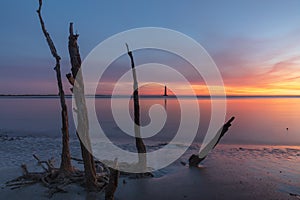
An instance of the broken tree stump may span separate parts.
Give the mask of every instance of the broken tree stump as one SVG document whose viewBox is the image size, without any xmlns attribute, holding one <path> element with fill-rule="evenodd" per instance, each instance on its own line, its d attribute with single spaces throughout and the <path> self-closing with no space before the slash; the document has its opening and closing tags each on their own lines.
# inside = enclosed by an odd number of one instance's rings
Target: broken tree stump
<svg viewBox="0 0 300 200">
<path fill-rule="evenodd" d="M 77 111 L 77 119 L 78 123 L 76 129 L 76 134 L 80 142 L 81 152 L 83 160 L 85 173 L 86 177 L 86 186 L 89 191 L 98 191 L 98 186 L 97 182 L 95 165 L 94 158 L 91 152 L 92 152 L 91 144 L 89 134 L 89 124 L 88 113 L 86 105 L 85 96 L 84 85 L 82 73 L 80 69 L 82 63 L 78 45 L 77 41 L 79 36 L 78 34 L 74 34 L 73 27 L 73 23 L 70 23 L 69 28 L 69 38 L 68 47 L 71 64 L 71 72 L 65 76 L 68 78 L 69 82 L 73 87 L 72 90 L 74 97 L 75 102 Z M 81 137 L 78 135 L 81 134 Z"/>
<path fill-rule="evenodd" d="M 133 79 L 133 91 L 134 111 L 134 130 L 135 134 L 136 146 L 138 153 L 138 171 L 145 171 L 147 167 L 146 155 L 147 151 L 146 152 L 146 147 L 141 136 L 140 129 L 140 110 L 139 99 L 138 84 L 135 66 L 134 60 L 133 56 L 132 51 L 130 51 L 127 43 L 126 42 L 127 52 L 131 60 L 131 64 Z"/>
<path fill-rule="evenodd" d="M 204 153 L 206 154 L 200 156 L 201 152 L 200 151 L 199 155 L 193 154 L 189 159 L 189 166 L 196 167 L 198 166 L 200 162 L 204 160 L 206 157 L 208 152 L 215 148 L 215 147 L 219 142 L 220 140 L 225 134 L 228 130 L 231 125 L 232 121 L 236 118 L 235 117 L 231 117 L 229 121 L 224 124 L 218 132 L 215 137 L 219 137 L 218 138 L 219 139 L 215 140 L 216 138 L 215 138 L 208 143 L 205 148 L 204 148 L 207 153 Z"/>
</svg>

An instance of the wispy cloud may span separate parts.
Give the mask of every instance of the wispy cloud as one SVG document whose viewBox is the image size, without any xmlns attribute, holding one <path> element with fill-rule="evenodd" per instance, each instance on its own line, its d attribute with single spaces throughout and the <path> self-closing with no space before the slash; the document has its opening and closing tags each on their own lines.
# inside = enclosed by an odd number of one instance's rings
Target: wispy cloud
<svg viewBox="0 0 300 200">
<path fill-rule="evenodd" d="M 212 55 L 218 66 L 223 76 L 228 93 L 235 94 L 286 94 L 300 94 L 299 88 L 300 72 L 300 49 L 298 44 L 300 43 L 300 36 L 294 32 L 292 32 L 283 36 L 270 39 L 254 39 L 240 38 L 230 39 L 224 42 L 225 47 Z"/>
</svg>

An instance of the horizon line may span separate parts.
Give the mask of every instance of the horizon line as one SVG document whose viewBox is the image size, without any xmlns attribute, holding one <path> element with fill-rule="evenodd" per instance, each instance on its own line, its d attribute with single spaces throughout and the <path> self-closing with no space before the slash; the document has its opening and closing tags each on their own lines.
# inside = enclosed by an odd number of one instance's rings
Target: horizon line
<svg viewBox="0 0 300 200">
<path fill-rule="evenodd" d="M 195 95 L 197 96 L 189 95 L 170 95 L 166 96 L 162 95 L 156 95 L 150 94 L 146 95 L 142 94 L 144 95 L 138 95 L 142 98 L 144 97 L 153 98 L 159 98 L 157 97 L 168 98 L 184 97 L 188 98 L 190 97 L 205 98 L 247 98 L 245 97 L 252 98 L 300 98 L 300 95 L 238 95 L 234 94 L 224 95 Z M 57 98 L 60 96 L 57 94 L 0 94 L 0 97 L 50 97 Z M 133 96 L 131 95 L 113 95 L 115 96 L 104 94 L 97 94 L 93 95 L 89 94 L 84 95 L 88 97 L 103 98 L 122 98 Z M 65 94 L 65 97 L 68 98 L 72 97 L 73 94 Z"/>
</svg>

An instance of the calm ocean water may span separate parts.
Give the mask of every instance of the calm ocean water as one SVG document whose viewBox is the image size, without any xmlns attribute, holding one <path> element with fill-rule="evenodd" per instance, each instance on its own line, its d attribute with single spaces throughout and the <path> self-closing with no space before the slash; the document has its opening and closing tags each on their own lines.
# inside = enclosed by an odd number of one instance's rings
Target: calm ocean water
<svg viewBox="0 0 300 200">
<path fill-rule="evenodd" d="M 300 145 L 300 98 L 275 97 L 269 98 L 227 98 L 227 113 L 226 120 L 235 115 L 236 119 L 226 136 L 222 140 L 223 143 L 236 144 L 258 144 L 281 145 Z M 0 130 L 1 134 L 24 136 L 51 137 L 60 137 L 60 131 L 61 123 L 59 98 L 31 97 L 0 97 Z M 162 129 L 154 136 L 145 140 L 169 142 L 174 136 L 179 126 L 181 113 L 178 100 L 174 98 L 140 98 L 142 126 L 150 123 L 149 110 L 152 105 L 158 104 L 166 110 L 167 116 L 166 122 Z M 113 118 L 111 110 L 111 98 L 96 98 L 96 110 L 99 122 L 111 140 L 117 142 L 123 140 L 132 140 L 132 137 L 126 134 L 118 127 Z M 197 135 L 195 141 L 201 143 L 207 130 L 211 113 L 211 104 L 209 98 L 199 98 L 198 102 L 200 109 L 201 118 Z M 67 101 L 69 111 L 70 133 L 72 137 L 75 137 L 75 129 L 71 111 L 72 109 L 70 97 Z M 132 106 L 130 103 L 127 107 L 121 106 L 117 109 L 127 109 L 132 113 Z M 183 98 L 183 103 L 188 105 L 190 100 L 189 98 Z M 120 105 L 126 100 L 119 97 Z M 198 119 L 189 119 L 193 121 Z"/>
</svg>

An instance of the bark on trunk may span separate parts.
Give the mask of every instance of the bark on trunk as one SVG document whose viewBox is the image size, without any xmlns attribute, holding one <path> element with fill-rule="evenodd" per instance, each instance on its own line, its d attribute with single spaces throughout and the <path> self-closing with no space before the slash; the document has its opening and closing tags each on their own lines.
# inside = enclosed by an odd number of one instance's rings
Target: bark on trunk
<svg viewBox="0 0 300 200">
<path fill-rule="evenodd" d="M 136 72 L 135 65 L 132 52 L 129 49 L 128 45 L 126 43 L 127 50 L 131 61 L 131 65 L 133 78 L 133 87 L 134 93 L 133 91 L 134 107 L 134 128 L 135 134 L 136 146 L 139 156 L 139 163 L 138 163 L 141 170 L 146 170 L 146 148 L 144 144 L 142 137 L 141 139 L 140 128 L 140 111 L 139 100 L 138 85 Z"/>
<path fill-rule="evenodd" d="M 56 71 L 56 75 L 59 93 L 61 109 L 62 125 L 62 148 L 61 161 L 60 170 L 64 171 L 65 172 L 69 172 L 73 171 L 73 168 L 71 164 L 71 159 L 69 147 L 69 138 L 68 119 L 68 115 L 67 108 L 65 100 L 65 96 L 62 84 L 60 65 L 60 61 L 61 59 L 57 52 L 57 51 L 49 33 L 47 31 L 41 14 L 42 4 L 42 0 L 39 0 L 39 7 L 37 11 L 41 26 L 44 35 L 46 39 L 48 45 L 50 49 L 52 55 L 55 59 L 56 63 L 54 70 Z"/>
<path fill-rule="evenodd" d="M 86 181 L 87 189 L 91 191 L 97 190 L 97 182 L 95 166 L 94 158 L 89 151 L 93 150 L 91 148 L 89 134 L 88 116 L 86 104 L 85 99 L 84 86 L 82 74 L 80 70 L 81 64 L 81 59 L 79 51 L 79 47 L 77 43 L 77 40 L 79 36 L 78 34 L 74 34 L 73 29 L 73 23 L 70 23 L 69 30 L 69 41 L 68 46 L 71 64 L 72 65 L 71 70 L 72 74 L 67 74 L 67 77 L 70 83 L 72 84 L 73 88 L 75 102 L 77 109 L 77 120 L 78 124 L 76 133 L 80 141 L 81 151 L 84 164 L 84 169 L 86 177 Z M 77 134 L 80 133 L 81 137 Z M 74 83 L 75 78 L 76 82 Z"/>
</svg>

